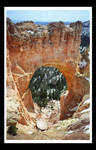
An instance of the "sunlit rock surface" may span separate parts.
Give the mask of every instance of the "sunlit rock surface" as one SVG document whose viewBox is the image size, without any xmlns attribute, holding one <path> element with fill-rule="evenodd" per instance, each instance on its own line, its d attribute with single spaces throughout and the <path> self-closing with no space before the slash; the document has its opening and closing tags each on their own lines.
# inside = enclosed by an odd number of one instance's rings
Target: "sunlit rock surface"
<svg viewBox="0 0 96 150">
<path fill-rule="evenodd" d="M 6 104 L 7 110 L 6 109 L 7 113 L 7 125 L 14 125 L 18 122 L 20 115 L 19 109 L 20 105 L 17 99 L 17 96 L 15 90 L 11 89 L 7 89 L 6 102 L 7 100 Z"/>
<path fill-rule="evenodd" d="M 43 26 L 45 27 L 35 25 L 33 22 L 27 22 L 19 24 L 14 24 L 11 20 L 7 20 L 7 47 L 6 51 L 8 52 L 7 59 L 7 74 L 6 81 L 7 87 L 14 91 L 17 96 L 17 100 L 19 104 L 20 108 L 19 109 L 20 117 L 19 122 L 16 118 L 16 126 L 18 126 L 18 134 L 15 138 L 8 135 L 8 139 L 31 139 L 35 140 L 42 139 L 59 139 L 63 140 L 72 139 L 90 139 L 90 119 L 89 115 L 90 111 L 89 106 L 89 100 L 85 98 L 87 100 L 83 100 L 85 94 L 89 94 L 90 84 L 88 80 L 86 80 L 85 76 L 88 71 L 89 68 L 86 66 L 80 68 L 80 63 L 83 60 L 87 61 L 86 57 L 80 54 L 80 48 L 79 50 L 81 39 L 81 32 L 82 26 L 81 22 L 71 23 L 70 27 L 66 27 L 63 22 L 57 22 L 51 23 L 47 26 Z M 35 71 L 42 66 L 56 67 L 63 75 L 66 79 L 67 84 L 68 88 L 66 92 L 61 94 L 60 101 L 52 101 L 44 108 L 40 109 L 39 107 L 32 99 L 30 91 L 28 88 L 31 79 Z M 41 119 L 42 120 L 44 119 L 45 124 L 42 125 L 42 121 L 36 127 L 36 122 Z M 44 131 L 41 132 L 42 127 Z M 27 124 L 28 128 L 25 126 Z"/>
<path fill-rule="evenodd" d="M 33 125 L 33 118 L 31 118 L 26 109 L 26 107 L 25 107 L 23 102 L 22 101 L 20 94 L 18 90 L 18 86 L 17 88 L 16 83 L 12 74 L 11 69 L 11 64 L 9 55 L 9 51 L 7 48 L 7 61 L 6 68 L 7 66 L 6 71 L 6 80 L 7 78 L 6 83 L 6 103 L 7 109 L 5 110 L 7 110 L 6 114 L 7 118 L 6 117 L 7 121 L 8 126 L 9 125 L 16 124 L 18 122 L 23 123 L 21 124 L 27 125 L 32 123 Z"/>
<path fill-rule="evenodd" d="M 20 112 L 19 111 L 20 105 L 18 101 L 18 96 L 15 90 L 15 86 L 14 81 L 12 75 L 11 69 L 11 65 L 9 57 L 9 52 L 7 49 L 7 70 L 6 68 L 7 73 L 6 92 L 6 113 L 7 119 L 6 117 L 7 121 L 7 125 L 15 125 L 18 121 L 20 116 Z"/>
</svg>

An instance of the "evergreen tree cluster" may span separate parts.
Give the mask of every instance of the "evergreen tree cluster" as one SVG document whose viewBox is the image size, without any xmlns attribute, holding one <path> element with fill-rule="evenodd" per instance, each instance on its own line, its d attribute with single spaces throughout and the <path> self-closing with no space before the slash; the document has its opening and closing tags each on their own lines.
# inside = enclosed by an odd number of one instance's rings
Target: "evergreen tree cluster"
<svg viewBox="0 0 96 150">
<path fill-rule="evenodd" d="M 39 108 L 44 107 L 45 107 L 50 100 L 55 99 L 53 100 L 58 100 L 60 99 L 60 95 L 62 91 L 66 90 L 67 86 L 65 77 L 62 74 L 57 68 L 53 67 L 47 67 L 43 66 L 41 67 L 35 71 L 35 72 L 30 82 L 29 87 L 31 91 L 33 100 L 41 107 Z"/>
<path fill-rule="evenodd" d="M 82 35 L 81 38 L 81 42 L 80 46 L 85 47 L 89 47 L 90 43 L 90 37 L 86 35 Z"/>
</svg>

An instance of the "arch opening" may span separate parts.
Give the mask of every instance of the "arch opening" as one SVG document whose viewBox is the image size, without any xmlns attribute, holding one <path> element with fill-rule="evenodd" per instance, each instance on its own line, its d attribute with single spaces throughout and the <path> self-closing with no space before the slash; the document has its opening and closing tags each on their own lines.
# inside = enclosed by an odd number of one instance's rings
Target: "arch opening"
<svg viewBox="0 0 96 150">
<path fill-rule="evenodd" d="M 38 104 L 41 107 L 39 108 L 46 107 L 46 105 L 47 105 L 49 101 L 54 100 L 59 101 L 60 99 L 60 97 L 61 93 L 62 93 L 67 90 L 67 83 L 65 78 L 63 74 L 55 67 L 46 66 L 42 66 L 36 70 L 33 75 L 30 81 L 29 86 L 28 86 L 31 91 L 32 97 L 34 102 Z"/>
</svg>

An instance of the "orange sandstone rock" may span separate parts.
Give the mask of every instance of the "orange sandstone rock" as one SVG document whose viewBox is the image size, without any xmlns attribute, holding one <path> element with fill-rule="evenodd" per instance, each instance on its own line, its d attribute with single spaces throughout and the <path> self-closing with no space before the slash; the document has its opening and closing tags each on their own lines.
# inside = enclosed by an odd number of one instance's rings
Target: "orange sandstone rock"
<svg viewBox="0 0 96 150">
<path fill-rule="evenodd" d="M 11 64 L 10 66 L 15 84 L 17 90 L 20 97 L 20 103 L 22 112 L 24 119 L 26 115 L 25 123 L 22 118 L 24 125 L 28 119 L 31 120 L 31 118 L 27 111 L 25 107 L 33 106 L 33 102 L 31 102 L 31 97 L 30 92 L 26 93 L 29 83 L 33 74 L 38 67 L 43 66 L 52 66 L 58 68 L 61 73 L 65 76 L 67 82 L 68 88 L 68 95 L 63 97 L 61 95 L 61 101 L 60 99 L 61 107 L 61 113 L 60 118 L 61 120 L 67 118 L 72 115 L 74 111 L 72 113 L 71 109 L 76 106 L 81 101 L 84 94 L 89 92 L 89 83 L 83 78 L 85 77 L 79 77 L 77 76 L 78 64 L 80 60 L 80 53 L 79 48 L 81 39 L 81 35 L 80 35 L 82 27 L 82 26 L 81 22 L 77 22 L 70 25 L 70 27 L 66 27 L 63 22 L 56 23 L 52 23 L 47 26 L 46 29 L 43 29 L 42 33 L 39 33 L 39 30 L 37 26 L 33 25 L 28 24 L 28 29 L 25 22 L 25 24 L 19 24 L 15 25 L 9 21 L 11 20 L 7 21 L 7 47 L 9 51 L 9 55 Z M 31 29 L 35 30 L 33 35 L 28 33 L 27 30 Z M 46 35 L 45 33 L 46 30 Z"/>
<path fill-rule="evenodd" d="M 22 123 L 23 124 L 29 125 L 30 124 L 34 124 L 34 119 L 31 117 L 30 116 L 27 111 L 22 101 L 20 94 L 18 90 L 14 79 L 12 75 L 11 69 L 10 65 L 11 67 L 11 64 L 10 59 L 8 54 L 9 52 L 7 48 L 7 79 L 6 77 L 7 81 L 6 87 L 7 91 L 6 95 L 7 105 L 7 122 L 8 126 L 10 124 L 16 124 L 17 122 L 17 121 Z M 15 116 L 15 120 L 14 118 Z"/>
<path fill-rule="evenodd" d="M 34 105 L 31 92 L 29 89 L 27 90 L 26 91 L 22 97 L 22 100 L 25 106 L 29 112 L 33 112 L 34 110 Z"/>
</svg>

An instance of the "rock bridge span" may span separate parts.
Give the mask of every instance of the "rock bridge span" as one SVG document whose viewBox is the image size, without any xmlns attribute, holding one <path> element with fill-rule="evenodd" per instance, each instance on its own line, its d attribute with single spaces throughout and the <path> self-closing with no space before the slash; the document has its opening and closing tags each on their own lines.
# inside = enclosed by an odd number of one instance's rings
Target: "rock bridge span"
<svg viewBox="0 0 96 150">
<path fill-rule="evenodd" d="M 25 106 L 30 106 L 34 107 L 33 104 L 31 96 L 32 97 L 28 91 L 28 89 L 26 93 L 26 89 L 27 89 L 31 79 L 34 73 L 37 69 L 38 68 L 42 66 L 46 66 L 53 67 L 57 68 L 64 76 L 66 78 L 68 94 L 66 95 L 62 94 L 60 98 L 60 108 L 61 113 L 60 118 L 61 120 L 65 119 L 69 117 L 74 113 L 74 109 L 73 108 L 77 106 L 80 102 L 85 94 L 89 92 L 89 84 L 87 80 L 82 76 L 78 75 L 77 72 L 76 67 L 77 69 L 77 64 L 76 64 L 72 62 L 63 62 L 65 63 L 57 62 L 45 62 L 47 63 L 43 63 L 37 66 L 36 69 L 32 70 L 32 72 L 30 73 L 26 73 L 21 76 L 19 76 L 14 73 L 13 74 L 14 79 L 17 86 L 17 88 L 20 94 L 21 98 L 25 104 Z"/>
</svg>

